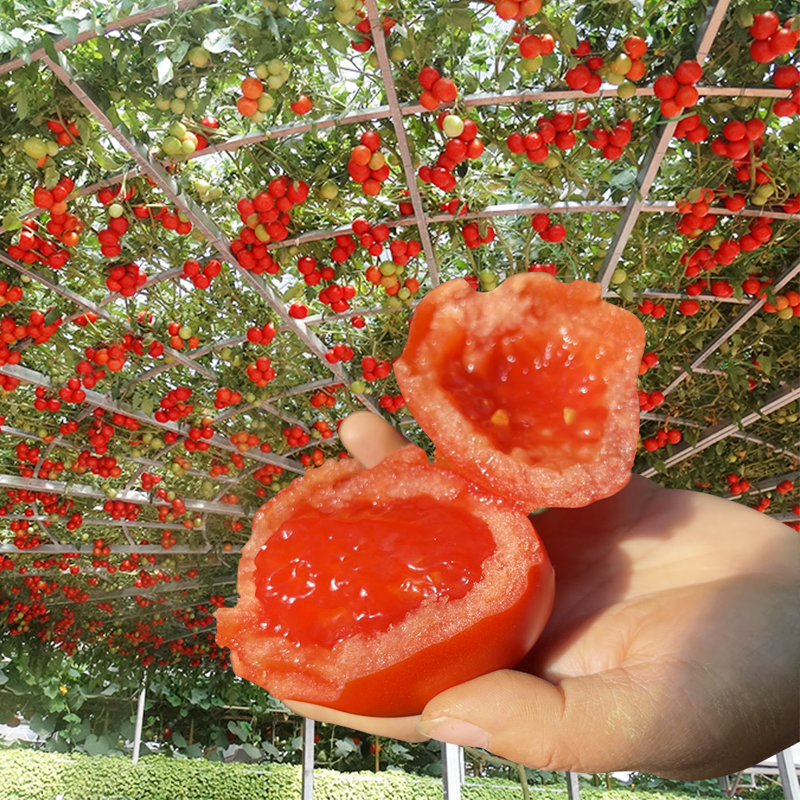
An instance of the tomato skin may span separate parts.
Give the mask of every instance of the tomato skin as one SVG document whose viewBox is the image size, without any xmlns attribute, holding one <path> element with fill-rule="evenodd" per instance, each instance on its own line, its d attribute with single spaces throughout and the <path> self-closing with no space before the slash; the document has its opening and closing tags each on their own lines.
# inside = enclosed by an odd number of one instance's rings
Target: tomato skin
<svg viewBox="0 0 800 800">
<path fill-rule="evenodd" d="M 419 714 L 430 699 L 448 688 L 496 670 L 514 668 L 532 648 L 542 631 L 552 610 L 555 580 L 553 568 L 543 548 L 544 560 L 530 569 L 527 591 L 512 607 L 501 613 L 485 618 L 449 640 L 422 650 L 410 658 L 374 674 L 352 681 L 345 686 L 339 701 L 322 704 L 328 707 L 362 715 L 388 717 Z"/>
</svg>

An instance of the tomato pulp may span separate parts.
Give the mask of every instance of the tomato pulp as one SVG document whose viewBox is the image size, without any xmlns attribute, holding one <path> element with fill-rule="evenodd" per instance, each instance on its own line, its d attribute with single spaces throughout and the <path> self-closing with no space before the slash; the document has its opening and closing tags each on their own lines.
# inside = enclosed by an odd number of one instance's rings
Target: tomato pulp
<svg viewBox="0 0 800 800">
<path fill-rule="evenodd" d="M 363 498 L 355 498 L 345 507 L 330 513 L 323 509 L 307 510 L 288 518 L 263 546 L 256 557 L 256 597 L 261 601 L 268 632 L 302 645 L 313 644 L 330 647 L 360 633 L 367 635 L 383 632 L 420 606 L 426 598 L 458 600 L 482 577 L 481 565 L 495 550 L 488 524 L 471 516 L 465 503 L 445 504 L 427 495 L 404 500 L 396 500 L 377 508 Z"/>
<path fill-rule="evenodd" d="M 620 490 L 629 479 L 638 437 L 637 377 L 644 346 L 644 327 L 634 315 L 601 300 L 600 285 L 579 280 L 565 285 L 544 272 L 513 275 L 490 293 L 476 293 L 463 279 L 444 283 L 423 297 L 412 319 L 408 342 L 395 368 L 398 383 L 413 415 L 436 445 L 437 457 L 488 491 L 516 501 L 528 510 L 548 506 L 582 506 Z"/>
<path fill-rule="evenodd" d="M 449 469 L 429 464 L 424 452 L 411 445 L 366 471 L 353 461 L 330 461 L 293 483 L 260 509 L 254 520 L 252 537 L 243 549 L 239 567 L 239 602 L 235 608 L 218 610 L 218 643 L 229 647 L 235 672 L 283 699 L 309 702 L 368 716 L 402 716 L 419 713 L 430 698 L 450 687 L 493 670 L 514 667 L 530 649 L 543 628 L 552 607 L 554 583 L 551 564 L 528 518 L 495 497 L 486 496 Z"/>
</svg>

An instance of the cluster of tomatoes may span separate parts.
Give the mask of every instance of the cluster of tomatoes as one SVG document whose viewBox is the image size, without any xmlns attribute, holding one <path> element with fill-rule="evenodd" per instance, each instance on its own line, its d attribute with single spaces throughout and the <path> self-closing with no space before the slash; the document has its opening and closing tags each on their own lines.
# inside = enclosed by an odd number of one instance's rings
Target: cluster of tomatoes
<svg viewBox="0 0 800 800">
<path fill-rule="evenodd" d="M 770 10 L 753 16 L 753 23 L 748 30 L 753 39 L 750 46 L 750 55 L 753 60 L 759 63 L 772 63 L 778 56 L 787 54 L 793 51 L 800 40 L 800 28 L 793 29 L 794 18 L 789 18 L 781 25 L 780 19 L 774 11 Z"/>
<path fill-rule="evenodd" d="M 230 434 L 229 440 L 237 449 L 241 453 L 247 452 L 250 448 L 257 447 L 260 442 L 259 437 L 255 434 L 242 430 Z"/>
<path fill-rule="evenodd" d="M 194 405 L 189 402 L 192 395 L 192 391 L 189 387 L 181 386 L 169 391 L 165 396 L 160 399 L 160 408 L 155 412 L 154 416 L 157 421 L 162 423 L 173 422 L 183 419 L 191 415 L 194 410 Z"/>
<path fill-rule="evenodd" d="M 602 83 L 601 70 L 607 69 L 611 74 L 632 82 L 639 80 L 646 74 L 645 63 L 641 60 L 647 49 L 647 45 L 641 37 L 633 36 L 627 38 L 623 43 L 624 52 L 619 54 L 607 64 L 601 56 L 592 54 L 592 49 L 589 40 L 583 40 L 575 47 L 571 49 L 571 53 L 584 61 L 567 70 L 564 80 L 570 88 L 582 91 L 587 94 L 595 94 L 600 88 Z M 520 49 L 523 57 L 535 57 L 524 55 L 521 42 Z"/>
<path fill-rule="evenodd" d="M 329 266 L 319 268 L 316 259 L 310 256 L 302 256 L 298 258 L 297 268 L 305 283 L 309 286 L 313 286 L 317 285 L 323 280 L 331 281 L 335 276 L 335 269 Z M 342 239 L 351 239 L 345 235 L 344 237 L 337 237 L 337 240 Z M 340 247 L 347 252 L 347 250 L 341 245 L 337 244 L 336 247 Z M 353 242 L 353 250 L 356 246 Z"/>
<path fill-rule="evenodd" d="M 642 443 L 645 450 L 649 452 L 653 452 L 670 444 L 674 445 L 681 442 L 682 436 L 679 430 L 675 429 L 665 430 L 667 429 L 659 429 L 654 437 L 645 438 Z"/>
<path fill-rule="evenodd" d="M 204 290 L 209 288 L 213 279 L 219 275 L 222 265 L 220 261 L 216 259 L 210 259 L 205 265 L 201 266 L 199 262 L 193 259 L 184 261 L 182 273 L 180 277 L 190 279 L 195 287 L 199 289 Z"/>
<path fill-rule="evenodd" d="M 641 389 L 638 393 L 638 398 L 640 409 L 645 412 L 650 411 L 664 403 L 665 397 L 661 391 L 655 390 L 649 393 Z"/>
<path fill-rule="evenodd" d="M 371 27 L 364 11 L 359 8 L 355 13 L 361 18 L 360 22 L 355 25 L 355 29 L 360 35 L 359 41 L 351 40 L 351 45 L 355 51 L 362 53 L 367 52 L 375 45 L 371 35 Z M 393 28 L 396 24 L 396 20 L 388 16 L 384 16 L 381 22 L 383 33 L 385 38 L 389 37 Z"/>
<path fill-rule="evenodd" d="M 6 280 L 0 280 L 0 307 L 10 303 L 18 302 L 23 299 L 24 293 L 22 287 L 15 285 L 10 285 Z"/>
<path fill-rule="evenodd" d="M 226 387 L 219 387 L 216 391 L 214 403 L 215 408 L 220 409 L 236 405 L 241 402 L 242 398 L 241 394 Z"/>
<path fill-rule="evenodd" d="M 653 87 L 654 94 L 660 101 L 660 110 L 663 117 L 672 118 L 680 116 L 686 108 L 691 108 L 699 101 L 699 93 L 695 86 L 702 76 L 702 67 L 697 61 L 687 60 L 680 63 L 675 69 L 672 75 L 667 74 L 659 76 L 655 81 Z"/>
<path fill-rule="evenodd" d="M 522 20 L 527 17 L 536 15 L 541 9 L 541 0 L 487 0 L 494 4 L 497 16 L 504 20 Z"/>
<path fill-rule="evenodd" d="M 457 182 L 454 172 L 455 168 L 467 159 L 474 160 L 480 158 L 484 150 L 483 141 L 477 136 L 478 132 L 477 126 L 473 120 L 463 118 L 448 112 L 442 112 L 437 119 L 437 125 L 449 140 L 433 166 L 423 165 L 418 170 L 419 178 L 426 183 L 431 183 L 444 191 L 452 191 Z"/>
<path fill-rule="evenodd" d="M 39 235 L 39 223 L 33 219 L 27 219 L 22 222 L 22 227 L 17 242 L 9 245 L 7 252 L 10 257 L 26 264 L 33 264 L 37 262 L 48 266 L 52 269 L 59 269 L 70 259 L 70 252 L 64 247 L 58 247 L 50 241 Z"/>
<path fill-rule="evenodd" d="M 425 66 L 418 75 L 418 82 L 422 89 L 419 100 L 421 105 L 428 110 L 437 110 L 441 104 L 448 104 L 455 101 L 458 93 L 458 89 L 454 81 L 450 78 L 442 77 L 438 70 L 430 66 Z"/>
<path fill-rule="evenodd" d="M 295 448 L 305 446 L 310 440 L 310 435 L 297 425 L 283 428 L 282 435 L 286 442 L 286 446 L 289 448 Z"/>
<path fill-rule="evenodd" d="M 117 292 L 123 297 L 132 297 L 146 283 L 147 277 L 146 273 L 135 263 L 129 263 L 114 266 L 110 269 L 105 282 L 107 289 L 111 292 Z"/>
<path fill-rule="evenodd" d="M 271 321 L 262 326 L 254 325 L 249 328 L 246 335 L 247 339 L 250 343 L 266 345 L 271 343 L 274 339 L 276 334 L 275 326 Z"/>
<path fill-rule="evenodd" d="M 257 359 L 253 364 L 248 365 L 246 372 L 248 379 L 261 388 L 265 387 L 271 381 L 275 378 L 276 374 L 271 365 L 270 359 L 262 356 Z"/>
<path fill-rule="evenodd" d="M 326 351 L 325 356 L 326 361 L 332 364 L 351 361 L 354 357 L 355 353 L 349 346 L 338 343 Z M 317 402 L 316 408 L 323 404 L 327 405 L 331 405 L 335 404 L 335 398 L 325 393 L 318 393 L 311 397 L 312 406 Z"/>
<path fill-rule="evenodd" d="M 549 157 L 549 147 L 551 143 L 560 150 L 568 150 L 575 146 L 576 142 L 575 130 L 584 130 L 588 125 L 591 119 L 585 109 L 578 109 L 574 114 L 566 111 L 558 111 L 551 117 L 540 117 L 535 130 L 525 135 L 517 131 L 512 132 L 507 138 L 506 143 L 511 152 L 518 155 L 525 154 L 529 161 L 536 163 L 544 162 Z"/>
<path fill-rule="evenodd" d="M 368 196 L 375 196 L 380 192 L 382 184 L 388 179 L 390 172 L 384 154 L 380 151 L 381 141 L 379 134 L 371 129 L 362 133 L 359 144 L 352 148 L 347 168 L 351 178 L 361 185 L 362 192 Z"/>
<path fill-rule="evenodd" d="M 491 243 L 495 237 L 495 229 L 489 225 L 485 225 L 485 233 L 481 234 L 479 223 L 471 222 L 463 225 L 460 230 L 465 246 L 471 249 L 478 249 L 481 245 Z"/>
<path fill-rule="evenodd" d="M 618 159 L 622 154 L 624 147 L 631 141 L 633 122 L 627 118 L 620 121 L 608 132 L 603 128 L 593 128 L 592 137 L 586 141 L 592 148 L 601 150 L 603 158 L 612 161 Z"/>
<path fill-rule="evenodd" d="M 726 476 L 726 480 L 731 494 L 737 496 L 750 490 L 751 486 L 750 482 L 735 473 L 731 473 Z"/>
<path fill-rule="evenodd" d="M 380 406 L 390 413 L 395 413 L 405 406 L 406 402 L 401 393 L 393 396 L 389 393 L 382 395 L 379 399 Z"/>
<path fill-rule="evenodd" d="M 775 69 L 772 78 L 773 83 L 777 88 L 786 89 L 792 89 L 790 97 L 775 99 L 771 110 L 779 117 L 789 117 L 800 113 L 800 72 L 794 64 L 786 64 Z"/>
<path fill-rule="evenodd" d="M 314 393 L 308 400 L 313 408 L 333 408 L 336 404 L 336 398 L 334 392 L 335 387 L 331 386 L 326 389 Z M 341 360 L 351 360 L 354 355 L 353 351 L 344 345 L 336 345 L 333 349 L 328 351 L 330 353 L 336 350 L 336 347 L 342 347 L 348 349 L 350 358 L 346 359 L 342 358 Z M 335 359 L 340 357 L 334 353 Z M 325 358 L 328 358 L 327 353 Z"/>
<path fill-rule="evenodd" d="M 270 274 L 277 274 L 280 268 L 267 251 L 267 242 L 284 240 L 288 235 L 288 227 L 292 221 L 289 213 L 295 206 L 303 203 L 308 198 L 309 186 L 304 181 L 293 181 L 288 175 L 273 179 L 268 185 L 267 190 L 259 193 L 253 198 L 241 198 L 237 203 L 237 207 L 243 227 L 231 243 L 231 248 L 241 267 L 259 274 L 266 272 Z"/>
<path fill-rule="evenodd" d="M 537 232 L 545 242 L 558 243 L 563 241 L 566 236 L 566 230 L 564 226 L 559 223 L 552 223 L 550 215 L 543 213 L 534 214 L 531 222 L 533 230 Z"/>
<path fill-rule="evenodd" d="M 377 360 L 371 356 L 367 356 L 361 359 L 361 367 L 363 380 L 367 382 L 375 382 L 388 376 L 391 372 L 391 363 L 385 360 Z"/>
<path fill-rule="evenodd" d="M 311 453 L 304 453 L 299 457 L 302 465 L 308 467 L 317 467 L 322 465 L 325 459 L 323 451 L 315 447 Z"/>
<path fill-rule="evenodd" d="M 709 133 L 709 129 L 701 120 L 699 114 L 695 113 L 686 116 L 682 116 L 678 121 L 674 134 L 675 138 L 680 139 L 684 138 L 693 143 L 699 143 L 707 140 Z"/>
<path fill-rule="evenodd" d="M 358 237 L 359 244 L 366 249 L 372 256 L 377 257 L 381 255 L 383 251 L 383 243 L 390 237 L 390 228 L 384 223 L 380 223 L 372 226 L 366 218 L 362 217 L 357 217 L 352 222 L 351 226 L 354 235 Z M 413 207 L 409 213 L 413 215 Z"/>
</svg>

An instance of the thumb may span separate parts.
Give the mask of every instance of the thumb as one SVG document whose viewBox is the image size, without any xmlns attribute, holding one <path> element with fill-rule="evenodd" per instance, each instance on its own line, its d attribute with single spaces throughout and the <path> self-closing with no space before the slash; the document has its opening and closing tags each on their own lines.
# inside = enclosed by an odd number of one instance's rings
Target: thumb
<svg viewBox="0 0 800 800">
<path fill-rule="evenodd" d="M 665 695 L 653 673 L 654 665 L 642 664 L 628 669 L 618 668 L 586 676 L 565 678 L 557 685 L 529 674 L 508 670 L 498 671 L 446 690 L 428 703 L 416 728 L 419 733 L 441 741 L 464 746 L 482 747 L 501 757 L 537 769 L 596 773 L 633 769 L 651 756 L 641 751 L 649 748 L 659 727 Z"/>
</svg>

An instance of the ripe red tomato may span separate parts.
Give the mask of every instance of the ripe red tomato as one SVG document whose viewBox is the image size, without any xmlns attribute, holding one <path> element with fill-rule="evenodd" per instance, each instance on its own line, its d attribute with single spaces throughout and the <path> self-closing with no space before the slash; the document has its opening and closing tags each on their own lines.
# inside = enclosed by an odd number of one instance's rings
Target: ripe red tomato
<svg viewBox="0 0 800 800">
<path fill-rule="evenodd" d="M 577 507 L 617 492 L 628 482 L 637 444 L 639 411 L 635 385 L 644 347 L 644 328 L 635 315 L 600 300 L 600 285 L 579 280 L 565 285 L 544 272 L 513 275 L 490 293 L 475 293 L 464 280 L 449 281 L 425 295 L 414 313 L 405 350 L 394 366 L 398 384 L 415 419 L 436 445 L 436 452 L 466 478 L 496 494 L 515 500 L 528 509 L 550 506 Z"/>
<path fill-rule="evenodd" d="M 259 510 L 239 564 L 239 605 L 217 611 L 217 643 L 231 648 L 231 662 L 237 674 L 284 700 L 301 700 L 368 716 L 401 716 L 419 713 L 430 698 L 447 688 L 493 670 L 514 667 L 530 649 L 546 623 L 553 601 L 553 570 L 527 515 L 482 495 L 452 470 L 429 464 L 425 452 L 411 445 L 366 471 L 353 460 L 329 461 L 292 484 Z"/>
</svg>

